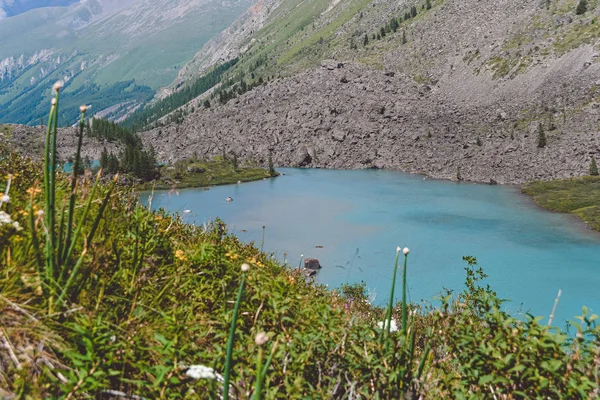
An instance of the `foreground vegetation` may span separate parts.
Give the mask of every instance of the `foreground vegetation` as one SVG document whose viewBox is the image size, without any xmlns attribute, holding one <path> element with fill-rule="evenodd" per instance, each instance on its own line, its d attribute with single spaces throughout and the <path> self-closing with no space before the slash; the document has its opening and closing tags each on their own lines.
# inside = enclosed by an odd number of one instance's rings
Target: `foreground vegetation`
<svg viewBox="0 0 600 400">
<path fill-rule="evenodd" d="M 538 181 L 525 184 L 522 188 L 523 193 L 533 196 L 536 203 L 548 210 L 574 214 L 578 216 L 590 226 L 594 230 L 600 231 L 600 176 L 585 176 L 561 180 L 545 181 Z"/>
<path fill-rule="evenodd" d="M 600 330 L 586 308 L 572 325 L 575 334 L 568 335 L 529 316 L 520 321 L 502 311 L 502 300 L 482 281 L 485 275 L 473 257 L 466 257 L 465 291 L 459 293 L 443 292 L 435 309 L 406 304 L 395 304 L 393 288 L 387 309 L 372 306 L 367 300 L 364 285 L 345 286 L 334 292 L 306 280 L 298 271 L 282 267 L 272 257 L 228 234 L 225 226 L 218 220 L 204 228 L 185 224 L 179 215 L 167 215 L 164 210 L 152 211 L 138 204 L 131 187 L 117 185 L 117 178 L 106 185 L 88 175 L 63 179 L 55 172 L 56 104 L 50 116 L 44 167 L 0 147 L 0 252 L 0 396 L 11 398 L 256 398 L 396 399 L 401 398 L 558 398 L 583 399 L 599 397 Z M 398 248 L 391 275 L 394 287 L 399 263 L 402 259 L 402 298 L 406 299 L 406 276 L 410 274 L 409 250 Z M 81 159 L 76 153 L 74 171 Z M 84 129 L 84 106 L 80 136 Z"/>
</svg>

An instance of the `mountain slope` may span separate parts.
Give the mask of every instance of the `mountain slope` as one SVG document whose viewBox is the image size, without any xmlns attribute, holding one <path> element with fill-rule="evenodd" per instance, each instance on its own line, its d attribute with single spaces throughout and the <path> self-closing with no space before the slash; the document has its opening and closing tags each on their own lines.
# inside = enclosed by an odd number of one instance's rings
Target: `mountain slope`
<svg viewBox="0 0 600 400">
<path fill-rule="evenodd" d="M 114 107 L 109 114 L 115 117 L 125 114 L 150 99 L 157 88 L 170 82 L 176 77 L 179 67 L 192 58 L 195 52 L 216 33 L 224 29 L 252 4 L 251 0 L 127 0 L 119 2 L 112 0 L 88 0 L 67 7 L 39 8 L 11 18 L 0 20 L 0 37 L 6 38 L 0 45 L 0 122 L 37 123 L 46 105 L 41 104 L 44 92 L 55 80 L 62 79 L 66 82 L 65 90 L 74 103 L 90 102 L 90 96 L 97 98 L 94 111 L 99 112 L 108 107 Z M 76 119 L 76 109 L 73 113 L 65 114 L 61 123 L 70 124 Z M 110 101 L 98 101 L 109 96 Z"/>
<path fill-rule="evenodd" d="M 448 0 L 413 2 L 289 0 L 281 4 L 260 30 L 250 37 L 235 68 L 228 72 L 231 82 L 244 80 L 248 84 L 260 79 L 271 82 L 221 106 L 196 111 L 181 124 L 148 131 L 147 136 L 164 160 L 179 159 L 194 153 L 209 155 L 235 151 L 240 157 L 266 160 L 270 152 L 277 164 L 343 168 L 394 168 L 449 179 L 509 182 L 585 175 L 592 155 L 600 156 L 597 108 L 600 101 L 597 45 L 600 34 L 595 1 L 582 16 L 576 13 L 577 2 L 569 0 L 537 1 Z M 538 130 L 541 123 L 548 146 L 538 147 Z M 300 7 L 309 18 L 302 20 L 296 12 Z"/>
<path fill-rule="evenodd" d="M 33 9 L 45 7 L 67 6 L 80 1 L 78 0 L 0 0 L 0 18 L 7 17 L 11 17 L 28 11 Z"/>
</svg>

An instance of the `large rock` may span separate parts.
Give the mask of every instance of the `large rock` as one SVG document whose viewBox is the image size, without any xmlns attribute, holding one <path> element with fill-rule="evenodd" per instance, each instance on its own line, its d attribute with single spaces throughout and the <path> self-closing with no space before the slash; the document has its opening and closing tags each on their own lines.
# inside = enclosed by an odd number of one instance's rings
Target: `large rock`
<svg viewBox="0 0 600 400">
<path fill-rule="evenodd" d="M 296 160 L 295 165 L 298 167 L 304 167 L 310 165 L 312 162 L 312 158 L 308 151 L 305 147 L 303 147 L 299 149 L 295 158 Z"/>
<path fill-rule="evenodd" d="M 338 129 L 334 129 L 332 135 L 332 139 L 338 142 L 342 142 L 344 141 L 346 137 L 346 133 L 343 131 Z"/>
<path fill-rule="evenodd" d="M 311 270 L 317 270 L 322 268 L 318 259 L 314 258 L 305 258 L 304 261 L 304 268 Z"/>
</svg>

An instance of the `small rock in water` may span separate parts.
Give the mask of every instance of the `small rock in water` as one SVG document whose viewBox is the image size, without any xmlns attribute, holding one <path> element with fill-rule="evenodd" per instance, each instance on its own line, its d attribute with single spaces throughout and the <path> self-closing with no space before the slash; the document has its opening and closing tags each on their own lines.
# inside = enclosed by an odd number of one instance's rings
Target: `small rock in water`
<svg viewBox="0 0 600 400">
<path fill-rule="evenodd" d="M 305 258 L 304 261 L 304 267 L 305 269 L 316 270 L 322 268 L 318 259 L 314 258 Z"/>
</svg>

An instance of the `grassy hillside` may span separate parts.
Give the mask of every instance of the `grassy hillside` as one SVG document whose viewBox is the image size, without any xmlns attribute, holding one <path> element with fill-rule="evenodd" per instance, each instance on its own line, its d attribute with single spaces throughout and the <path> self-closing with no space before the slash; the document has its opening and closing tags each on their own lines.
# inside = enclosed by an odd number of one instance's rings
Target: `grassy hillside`
<svg viewBox="0 0 600 400">
<path fill-rule="evenodd" d="M 138 204 L 131 187 L 100 183 L 87 174 L 79 178 L 56 175 L 48 161 L 42 166 L 17 156 L 0 143 L 0 282 L 0 396 L 11 398 L 198 398 L 390 398 L 558 398 L 581 399 L 598 398 L 600 329 L 586 307 L 570 326 L 570 334 L 541 324 L 539 318 L 516 319 L 502 311 L 502 300 L 482 281 L 486 276 L 473 257 L 465 257 L 465 290 L 460 293 L 441 292 L 439 305 L 432 309 L 396 302 L 393 289 L 386 309 L 371 306 L 362 285 L 346 286 L 332 292 L 305 279 L 301 273 L 275 261 L 271 255 L 259 252 L 252 244 L 241 243 L 219 219 L 204 228 L 186 224 L 183 216 L 150 210 Z M 409 249 L 397 249 L 394 266 L 390 253 L 390 276 L 406 299 L 406 282 L 397 271 L 410 275 Z M 52 145 L 46 149 L 47 160 L 53 157 Z M 51 144 L 57 131 L 49 129 Z"/>
<path fill-rule="evenodd" d="M 267 169 L 249 165 L 238 165 L 237 159 L 231 157 L 225 161 L 221 156 L 216 159 L 209 161 L 192 160 L 192 159 L 178 162 L 171 166 L 162 166 L 160 169 L 160 178 L 156 181 L 148 182 L 141 186 L 137 186 L 141 189 L 165 189 L 178 188 L 201 187 L 248 182 L 270 178 L 280 175 L 274 171 L 272 173 Z"/>
<path fill-rule="evenodd" d="M 552 211 L 575 214 L 588 224 L 594 230 L 600 231 L 600 178 L 596 176 L 583 177 L 561 180 L 533 182 L 523 185 L 522 192 L 533 197 L 536 203 L 545 208 Z"/>
</svg>

